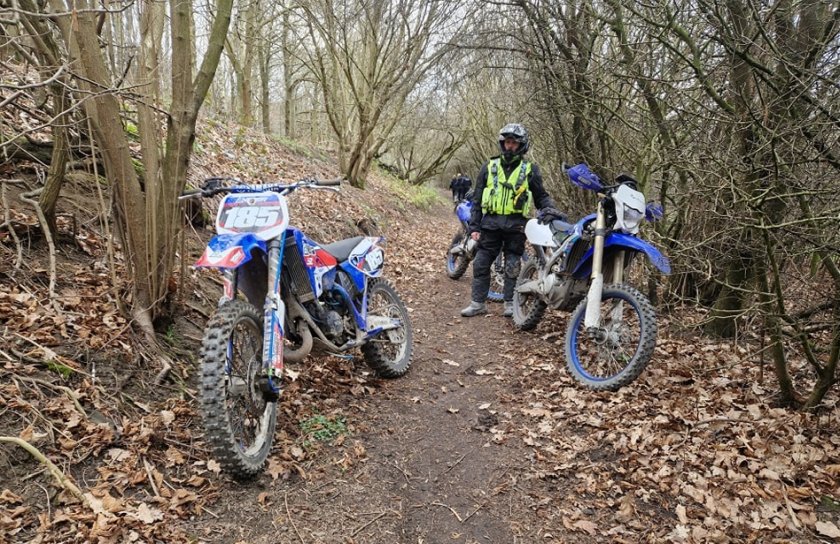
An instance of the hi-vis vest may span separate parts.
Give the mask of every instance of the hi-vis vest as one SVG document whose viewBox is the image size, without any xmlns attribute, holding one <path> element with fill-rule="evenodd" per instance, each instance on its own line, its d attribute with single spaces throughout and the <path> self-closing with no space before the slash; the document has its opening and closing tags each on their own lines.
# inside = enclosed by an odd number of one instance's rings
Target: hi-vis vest
<svg viewBox="0 0 840 544">
<path fill-rule="evenodd" d="M 529 180 L 532 168 L 531 163 L 522 160 L 516 169 L 512 171 L 508 181 L 502 168 L 500 158 L 490 160 L 488 167 L 488 179 L 482 194 L 481 207 L 484 214 L 491 214 L 510 215 L 515 213 L 527 216 L 530 206 Z"/>
</svg>

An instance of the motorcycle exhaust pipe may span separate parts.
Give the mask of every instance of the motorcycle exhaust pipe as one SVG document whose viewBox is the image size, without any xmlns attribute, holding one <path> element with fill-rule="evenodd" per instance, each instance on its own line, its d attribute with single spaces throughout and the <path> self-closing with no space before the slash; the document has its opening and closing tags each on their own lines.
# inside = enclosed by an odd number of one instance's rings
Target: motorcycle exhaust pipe
<svg viewBox="0 0 840 544">
<path fill-rule="evenodd" d="M 299 334 L 302 340 L 301 345 L 298 349 L 293 349 L 288 346 L 284 346 L 284 360 L 293 363 L 301 363 L 309 354 L 313 347 L 313 337 L 309 326 L 305 323 L 299 325 Z"/>
</svg>

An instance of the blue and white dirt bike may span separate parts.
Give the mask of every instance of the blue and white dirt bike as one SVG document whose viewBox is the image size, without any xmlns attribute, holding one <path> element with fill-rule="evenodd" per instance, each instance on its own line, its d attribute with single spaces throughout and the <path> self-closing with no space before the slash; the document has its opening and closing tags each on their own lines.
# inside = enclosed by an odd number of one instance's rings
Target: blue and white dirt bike
<svg viewBox="0 0 840 544">
<path fill-rule="evenodd" d="M 342 354 L 359 347 L 367 363 L 380 377 L 397 378 L 408 372 L 412 355 L 412 329 L 407 309 L 394 288 L 382 278 L 385 253 L 382 238 L 360 236 L 325 245 L 314 242 L 290 224 L 286 196 L 299 189 L 337 189 L 339 181 L 302 180 L 294 183 L 222 186 L 223 178 L 211 178 L 199 190 L 184 192 L 182 199 L 226 194 L 219 206 L 216 221 L 217 235 L 213 237 L 195 266 L 217 268 L 222 272 L 224 291 L 217 310 L 206 326 L 202 344 L 200 397 L 207 442 L 223 468 L 239 480 L 253 477 L 261 471 L 272 446 L 276 423 L 277 403 L 282 390 L 285 362 L 301 362 L 315 346 L 326 353 Z"/>
<path fill-rule="evenodd" d="M 557 220 L 544 224 L 535 219 L 528 221 L 525 232 L 529 242 L 536 248 L 538 257 L 523 264 L 513 299 L 513 321 L 520 330 L 535 329 L 547 308 L 572 311 L 566 331 L 565 348 L 567 367 L 574 378 L 585 387 L 596 390 L 615 390 L 635 380 L 648 364 L 656 344 L 657 324 L 654 308 L 643 294 L 626 283 L 625 275 L 629 266 L 638 255 L 645 255 L 655 267 L 665 274 L 671 273 L 669 261 L 652 245 L 637 237 L 641 223 L 647 218 L 652 221 L 662 216 L 662 208 L 654 204 L 646 205 L 644 195 L 636 190 L 637 181 L 625 174 L 616 178 L 617 185 L 607 186 L 583 163 L 567 169 L 573 185 L 598 193 L 597 213 L 588 215 L 574 224 Z"/>
<path fill-rule="evenodd" d="M 466 271 L 476 254 L 478 242 L 472 239 L 469 234 L 469 223 L 473 204 L 471 199 L 472 191 L 470 191 L 465 198 L 458 203 L 455 208 L 455 213 L 462 226 L 453 237 L 446 255 L 446 261 L 447 275 L 451 278 L 456 280 L 461 278 Z M 493 302 L 499 302 L 503 301 L 504 275 L 504 269 L 503 256 L 501 252 L 491 267 L 491 284 L 487 299 Z"/>
</svg>

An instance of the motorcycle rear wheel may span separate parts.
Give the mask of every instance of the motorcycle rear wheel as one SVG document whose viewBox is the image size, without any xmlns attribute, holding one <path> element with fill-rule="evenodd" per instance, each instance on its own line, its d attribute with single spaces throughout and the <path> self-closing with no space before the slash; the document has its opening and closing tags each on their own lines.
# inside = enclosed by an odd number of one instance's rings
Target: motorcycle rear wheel
<svg viewBox="0 0 840 544">
<path fill-rule="evenodd" d="M 534 293 L 521 293 L 514 290 L 513 301 L 513 321 L 515 325 L 519 330 L 528 331 L 533 330 L 539 323 L 544 315 L 547 304 Z M 517 280 L 517 285 L 525 282 L 534 280 L 538 278 L 539 265 L 536 259 L 530 259 L 523 264 L 520 274 Z"/>
<path fill-rule="evenodd" d="M 367 315 L 384 316 L 401 320 L 401 326 L 394 329 L 384 331 L 377 336 L 369 340 L 361 349 L 366 363 L 375 371 L 378 376 L 391 379 L 400 377 L 407 373 L 411 365 L 413 350 L 413 332 L 407 308 L 394 288 L 386 281 L 382 279 L 374 279 L 368 288 L 367 305 Z"/>
<path fill-rule="evenodd" d="M 447 251 L 446 259 L 447 275 L 452 279 L 456 280 L 461 278 L 466 271 L 471 260 L 463 253 L 455 255 L 450 252 L 451 249 L 462 244 L 465 235 L 462 231 L 454 235 Z"/>
<path fill-rule="evenodd" d="M 251 304 L 242 300 L 233 300 L 225 303 L 219 308 L 206 327 L 201 350 L 200 402 L 206 438 L 214 456 L 226 472 L 240 480 L 251 479 L 261 472 L 271 449 L 276 425 L 276 402 L 267 400 L 258 382 L 263 375 L 262 354 L 263 330 L 261 313 Z"/>
</svg>

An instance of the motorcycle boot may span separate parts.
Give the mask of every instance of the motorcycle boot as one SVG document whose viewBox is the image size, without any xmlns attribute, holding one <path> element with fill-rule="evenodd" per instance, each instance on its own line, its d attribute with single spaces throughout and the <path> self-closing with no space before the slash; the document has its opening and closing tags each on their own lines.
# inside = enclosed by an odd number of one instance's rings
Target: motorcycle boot
<svg viewBox="0 0 840 544">
<path fill-rule="evenodd" d="M 469 306 L 461 310 L 461 315 L 464 317 L 471 317 L 487 313 L 486 304 L 482 302 L 478 302 L 472 301 Z"/>
</svg>

